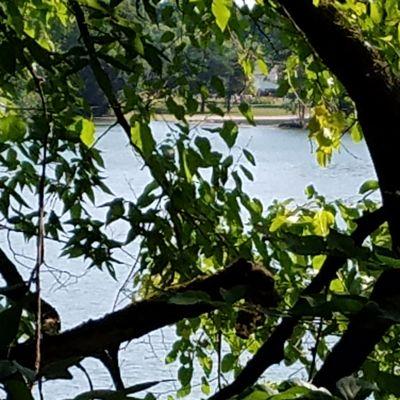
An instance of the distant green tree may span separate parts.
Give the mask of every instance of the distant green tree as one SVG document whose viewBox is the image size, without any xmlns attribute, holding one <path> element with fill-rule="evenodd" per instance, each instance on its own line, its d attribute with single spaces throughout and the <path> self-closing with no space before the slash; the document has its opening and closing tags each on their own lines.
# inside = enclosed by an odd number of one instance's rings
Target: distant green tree
<svg viewBox="0 0 400 400">
<path fill-rule="evenodd" d="M 204 113 L 206 101 L 208 94 L 225 98 L 228 113 L 231 108 L 231 99 L 234 94 L 239 94 L 245 91 L 247 84 L 247 80 L 242 68 L 238 61 L 238 54 L 232 48 L 227 46 L 222 48 L 214 43 L 203 49 L 188 45 L 185 50 L 185 56 L 187 60 L 187 64 L 186 68 L 190 78 L 190 85 L 192 89 L 200 92 L 201 97 L 200 112 Z"/>
</svg>

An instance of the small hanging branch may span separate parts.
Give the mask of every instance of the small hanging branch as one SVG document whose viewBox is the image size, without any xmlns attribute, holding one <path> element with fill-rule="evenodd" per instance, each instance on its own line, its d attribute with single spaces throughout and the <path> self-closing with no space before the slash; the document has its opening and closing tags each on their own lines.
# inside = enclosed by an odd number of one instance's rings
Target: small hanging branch
<svg viewBox="0 0 400 400">
<path fill-rule="evenodd" d="M 26 66 L 32 77 L 38 94 L 40 98 L 43 117 L 46 123 L 43 139 L 43 153 L 41 167 L 41 171 L 38 188 L 38 212 L 39 218 L 38 225 L 37 250 L 36 261 L 31 281 L 34 281 L 35 287 L 37 306 L 36 321 L 36 346 L 35 369 L 36 374 L 39 373 L 41 361 L 41 347 L 42 325 L 42 307 L 41 292 L 40 269 L 44 262 L 45 246 L 44 237 L 45 239 L 45 224 L 44 220 L 45 214 L 44 210 L 45 204 L 45 184 L 46 178 L 47 156 L 48 141 L 53 129 L 53 125 L 48 110 L 42 85 L 46 81 L 37 74 L 34 68 L 24 56 Z"/>
</svg>

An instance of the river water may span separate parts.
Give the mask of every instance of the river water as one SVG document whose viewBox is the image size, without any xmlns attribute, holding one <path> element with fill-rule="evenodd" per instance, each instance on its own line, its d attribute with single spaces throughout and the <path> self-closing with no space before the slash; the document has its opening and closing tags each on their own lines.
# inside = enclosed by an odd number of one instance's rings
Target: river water
<svg viewBox="0 0 400 400">
<path fill-rule="evenodd" d="M 355 144 L 346 136 L 343 140 L 344 146 L 327 168 L 321 169 L 317 164 L 306 132 L 297 130 L 286 130 L 271 126 L 241 126 L 239 137 L 232 153 L 238 155 L 244 146 L 254 154 L 257 166 L 250 168 L 255 177 L 254 182 L 246 182 L 245 187 L 249 194 L 258 197 L 266 206 L 276 199 L 293 198 L 298 201 L 304 200 L 304 188 L 311 183 L 322 194 L 329 198 L 340 197 L 351 202 L 357 199 L 358 190 L 363 181 L 376 178 L 365 143 Z M 87 270 L 81 260 L 66 260 L 57 258 L 59 249 L 50 243 L 47 248 L 47 262 L 49 267 L 44 274 L 44 295 L 59 311 L 64 329 L 70 328 L 87 319 L 99 317 L 112 310 L 116 294 L 121 285 L 104 272 L 95 269 Z M 179 385 L 176 381 L 176 365 L 164 365 L 164 359 L 170 345 L 175 339 L 173 328 L 166 328 L 130 343 L 121 354 L 121 367 L 126 385 L 157 379 L 172 379 L 173 381 L 156 386 L 153 391 L 159 398 L 164 398 Z M 127 140 L 120 128 L 115 126 L 100 142 L 106 165 L 107 183 L 117 196 L 131 199 L 138 195 L 148 181 L 148 174 L 127 145 Z M 82 371 L 73 367 L 74 380 L 49 382 L 44 385 L 45 399 L 68 399 L 89 388 L 88 383 Z M 102 365 L 95 360 L 89 359 L 82 363 L 92 376 L 95 388 L 112 388 L 108 374 Z M 278 366 L 268 371 L 267 380 L 282 380 L 294 371 Z M 34 244 L 27 245 L 15 237 L 12 242 L 15 249 L 23 255 L 33 255 Z M 163 122 L 154 122 L 152 128 L 158 140 L 165 137 L 171 126 Z M 226 146 L 215 136 L 206 133 L 218 150 L 227 152 Z M 27 266 L 26 275 L 33 262 L 20 255 L 18 260 Z M 118 276 L 122 282 L 129 268 L 122 266 L 118 271 Z M 197 387 L 188 399 L 199 399 L 201 395 Z M 199 384 L 200 376 L 194 376 L 194 385 Z M 101 134 L 105 127 L 99 126 L 97 134 Z M 98 204 L 110 199 L 100 197 Z M 7 247 L 7 242 L 3 240 L 3 247 Z"/>
</svg>

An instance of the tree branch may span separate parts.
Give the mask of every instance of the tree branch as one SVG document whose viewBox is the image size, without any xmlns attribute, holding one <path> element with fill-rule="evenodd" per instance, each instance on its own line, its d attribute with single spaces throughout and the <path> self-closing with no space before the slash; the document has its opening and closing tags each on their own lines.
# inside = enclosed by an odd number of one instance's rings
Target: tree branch
<svg viewBox="0 0 400 400">
<path fill-rule="evenodd" d="M 222 292 L 240 286 L 244 289 L 243 298 L 254 302 L 255 299 L 262 300 L 264 306 L 275 306 L 277 297 L 272 276 L 268 271 L 243 260 L 238 260 L 229 267 L 212 276 L 198 278 L 188 283 L 172 289 L 161 295 L 134 303 L 122 309 L 95 320 L 90 320 L 77 327 L 55 336 L 48 336 L 43 338 L 42 347 L 42 368 L 41 372 L 44 376 L 52 365 L 61 362 L 68 364 L 68 360 L 71 359 L 71 365 L 75 363 L 77 359 L 97 355 L 103 351 L 117 346 L 123 342 L 138 338 L 150 332 L 185 318 L 192 318 L 214 310 L 226 304 Z M 16 345 L 10 352 L 10 358 L 28 367 L 32 367 L 34 360 L 34 344 L 31 340 L 25 343 Z M 210 300 L 200 300 L 187 304 L 183 301 L 173 301 L 170 297 L 181 294 L 194 292 L 203 292 Z"/>
<path fill-rule="evenodd" d="M 284 358 L 284 346 L 287 340 L 291 337 L 292 333 L 300 318 L 296 317 L 285 317 L 272 333 L 245 367 L 233 382 L 212 396 L 209 400 L 225 400 L 241 393 L 247 388 L 255 383 L 265 370 L 274 364 L 281 362 Z M 303 290 L 302 296 L 320 293 L 336 276 L 337 272 L 346 260 L 346 257 L 333 256 L 329 256 L 320 270 L 307 287 Z M 357 227 L 351 236 L 356 245 L 361 245 L 364 240 L 385 221 L 383 209 L 379 209 L 371 213 L 365 214 L 356 221 Z"/>
</svg>

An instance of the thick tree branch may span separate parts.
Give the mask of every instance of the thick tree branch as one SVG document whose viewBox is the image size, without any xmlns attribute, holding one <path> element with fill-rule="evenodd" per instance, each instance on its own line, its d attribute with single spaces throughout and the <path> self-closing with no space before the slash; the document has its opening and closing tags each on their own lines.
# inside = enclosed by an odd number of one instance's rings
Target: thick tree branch
<svg viewBox="0 0 400 400">
<path fill-rule="evenodd" d="M 255 383 L 265 370 L 274 364 L 281 362 L 284 358 L 284 346 L 286 342 L 291 336 L 295 327 L 299 321 L 299 317 L 285 317 L 270 336 L 264 343 L 233 382 L 211 397 L 210 400 L 225 400 L 241 393 L 247 388 Z M 306 287 L 301 295 L 309 295 L 318 293 L 326 287 L 336 277 L 336 273 L 346 260 L 346 257 L 333 256 L 329 256 L 317 275 L 313 279 L 307 288 Z M 357 220 L 357 227 L 351 236 L 356 245 L 361 245 L 364 240 L 385 221 L 383 209 L 379 209 L 371 213 L 366 214 Z"/>
<path fill-rule="evenodd" d="M 195 317 L 214 310 L 224 304 L 223 292 L 239 286 L 243 286 L 245 299 L 252 301 L 256 298 L 263 301 L 263 306 L 272 306 L 276 304 L 277 295 L 274 290 L 273 278 L 266 270 L 243 260 L 239 260 L 227 268 L 212 276 L 199 278 L 189 283 L 170 290 L 160 296 L 137 302 L 97 320 L 90 320 L 77 327 L 58 335 L 45 337 L 42 343 L 42 373 L 46 375 L 46 370 L 56 363 L 61 362 L 68 363 L 68 359 L 72 359 L 71 364 L 77 359 L 97 355 L 103 351 L 118 346 L 120 343 L 134 339 L 167 325 L 173 324 L 182 319 Z M 31 367 L 34 361 L 34 343 L 31 341 L 18 345 L 9 352 L 11 358 L 26 366 Z M 172 301 L 170 297 L 181 293 L 194 292 L 202 292 L 209 296 L 210 301 L 199 301 L 192 304 L 182 304 L 178 301 Z"/>
<path fill-rule="evenodd" d="M 392 172 L 397 171 L 398 155 L 398 149 L 400 145 L 400 137 L 397 130 L 400 125 L 400 81 L 391 71 L 386 61 L 375 47 L 368 43 L 357 28 L 350 25 L 329 0 L 321 1 L 320 7 L 314 7 L 312 0 L 277 0 L 288 16 L 303 34 L 325 64 L 338 78 L 345 87 L 356 105 L 359 120 L 378 176 L 383 199 L 383 203 L 393 241 L 393 249 L 400 254 L 400 190 L 400 175 Z"/>
</svg>

